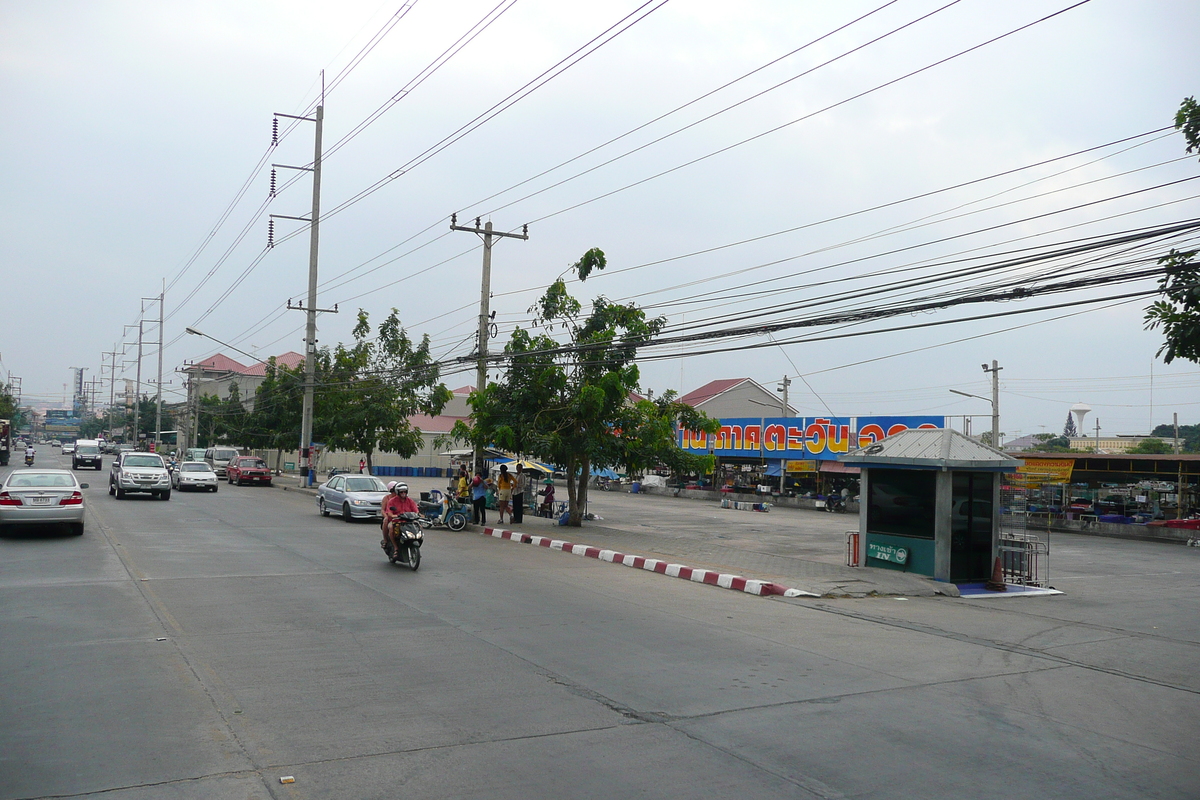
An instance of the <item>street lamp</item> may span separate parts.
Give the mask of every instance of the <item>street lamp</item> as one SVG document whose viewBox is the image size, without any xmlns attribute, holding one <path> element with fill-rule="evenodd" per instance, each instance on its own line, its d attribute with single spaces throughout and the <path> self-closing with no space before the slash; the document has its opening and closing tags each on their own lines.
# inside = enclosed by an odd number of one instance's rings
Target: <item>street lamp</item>
<svg viewBox="0 0 1200 800">
<path fill-rule="evenodd" d="M 949 389 L 950 392 L 959 395 L 984 400 L 988 402 L 992 405 L 992 446 L 999 450 L 999 416 L 995 400 L 955 389 Z"/>
<path fill-rule="evenodd" d="M 234 346 L 213 337 L 191 327 L 185 327 L 186 333 L 209 339 L 225 347 L 232 349 L 241 354 L 257 362 L 262 361 L 258 357 L 245 352 Z"/>
</svg>

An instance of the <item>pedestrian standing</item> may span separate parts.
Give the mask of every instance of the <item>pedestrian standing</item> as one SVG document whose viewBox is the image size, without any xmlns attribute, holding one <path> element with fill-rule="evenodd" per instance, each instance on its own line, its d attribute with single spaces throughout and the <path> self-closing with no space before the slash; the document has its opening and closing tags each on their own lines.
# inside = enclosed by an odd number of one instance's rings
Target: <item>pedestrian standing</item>
<svg viewBox="0 0 1200 800">
<path fill-rule="evenodd" d="M 528 480 L 528 473 L 525 472 L 521 463 L 517 463 L 514 477 L 515 481 L 512 497 L 512 505 L 511 518 L 512 524 L 521 524 L 523 520 L 523 514 L 525 498 L 525 492 Z"/>
<path fill-rule="evenodd" d="M 504 516 L 506 512 L 510 514 L 510 525 L 512 513 L 510 506 L 516 482 L 513 474 L 508 472 L 507 465 L 502 464 L 499 468 L 499 474 L 497 482 L 497 508 L 500 525 L 504 523 Z"/>
<path fill-rule="evenodd" d="M 482 471 L 478 471 L 472 481 L 471 486 L 473 510 L 473 521 L 475 524 L 482 525 L 486 524 L 486 510 L 487 488 L 484 480 Z"/>
<path fill-rule="evenodd" d="M 365 472 L 366 467 L 366 463 L 365 458 L 360 458 L 359 467 L 359 473 L 362 474 Z"/>
<path fill-rule="evenodd" d="M 470 483 L 471 483 L 469 475 L 465 467 L 460 465 L 457 484 L 457 496 L 460 502 L 467 503 L 471 498 Z"/>
</svg>

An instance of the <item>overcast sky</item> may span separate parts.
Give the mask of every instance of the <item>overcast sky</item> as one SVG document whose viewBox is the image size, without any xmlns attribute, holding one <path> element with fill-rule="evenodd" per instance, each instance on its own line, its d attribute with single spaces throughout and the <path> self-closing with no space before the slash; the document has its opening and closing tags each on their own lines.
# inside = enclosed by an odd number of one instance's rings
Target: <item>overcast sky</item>
<svg viewBox="0 0 1200 800">
<path fill-rule="evenodd" d="M 499 350 L 542 290 L 592 246 L 606 251 L 609 269 L 570 290 L 584 302 L 600 294 L 668 316 L 668 333 L 701 333 L 749 324 L 799 322 L 832 312 L 895 307 L 1149 268 L 1169 247 L 1196 247 L 1192 230 L 1115 247 L 1109 238 L 1200 217 L 1200 164 L 1170 125 L 1182 98 L 1200 92 L 1195 43 L 1200 7 L 1194 0 L 927 1 L 685 0 L 326 2 L 0 2 L 0 143 L 5 151 L 0 248 L 7 322 L 0 331 L 0 377 L 19 376 L 26 403 L 59 404 L 74 366 L 99 376 L 103 352 L 117 348 L 120 377 L 134 377 L 138 319 L 148 340 L 158 339 L 156 297 L 165 285 L 164 378 L 167 399 L 183 396 L 178 366 L 220 352 L 249 363 L 238 351 L 183 332 L 188 325 L 261 358 L 303 348 L 303 315 L 284 306 L 307 293 L 309 234 L 303 222 L 276 221 L 276 246 L 267 251 L 267 213 L 306 217 L 311 209 L 310 173 L 279 171 L 280 195 L 269 201 L 270 163 L 304 166 L 313 161 L 313 123 L 281 120 L 281 142 L 271 148 L 272 114 L 310 114 L 326 84 L 321 210 L 320 245 L 320 307 L 341 309 L 319 319 L 321 345 L 347 341 L 359 307 L 378 321 L 394 306 L 412 335 L 429 334 L 438 358 L 470 355 L 478 311 L 481 253 L 477 236 L 448 229 L 480 216 L 507 232 L 529 225 L 529 240 L 502 239 L 493 250 L 493 287 Z M 970 414 L 977 432 L 990 426 L 988 402 L 952 395 L 950 388 L 990 397 L 984 363 L 1000 363 L 1002 429 L 1010 435 L 1060 431 L 1072 403 L 1088 402 L 1104 433 L 1145 433 L 1152 424 L 1200 422 L 1200 368 L 1154 360 L 1162 334 L 1142 330 L 1143 297 L 1117 297 L 1155 287 L 1144 280 L 841 324 L 781 328 L 768 336 L 692 341 L 646 352 L 643 389 L 689 391 L 714 378 L 750 377 L 770 388 L 790 375 L 792 404 L 805 415 Z M 1045 256 L 1085 242 L 1100 249 L 1009 266 L 1014 256 Z M 146 345 L 142 376 L 154 378 L 157 348 Z M 926 324 L 1054 306 L 1059 308 L 939 325 Z M 452 388 L 475 382 L 470 370 L 444 378 Z"/>
</svg>

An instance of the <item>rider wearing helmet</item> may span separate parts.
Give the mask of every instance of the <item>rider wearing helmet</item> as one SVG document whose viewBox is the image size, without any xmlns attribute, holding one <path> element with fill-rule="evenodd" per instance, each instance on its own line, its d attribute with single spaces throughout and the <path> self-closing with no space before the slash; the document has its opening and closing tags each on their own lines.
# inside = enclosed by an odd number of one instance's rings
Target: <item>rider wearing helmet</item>
<svg viewBox="0 0 1200 800">
<path fill-rule="evenodd" d="M 400 514 L 406 512 L 419 513 L 419 508 L 416 502 L 408 496 L 408 487 L 406 483 L 398 482 L 389 482 L 389 495 L 383 504 L 383 534 L 391 541 L 396 553 L 400 552 L 400 546 L 393 536 L 392 527 L 392 521 Z"/>
</svg>

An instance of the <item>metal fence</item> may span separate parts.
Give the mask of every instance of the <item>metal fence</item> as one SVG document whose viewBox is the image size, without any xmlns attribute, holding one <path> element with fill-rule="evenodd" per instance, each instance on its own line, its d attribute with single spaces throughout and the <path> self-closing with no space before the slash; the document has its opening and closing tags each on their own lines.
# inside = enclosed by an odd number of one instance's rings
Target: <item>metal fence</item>
<svg viewBox="0 0 1200 800">
<path fill-rule="evenodd" d="M 1032 473 L 1011 473 L 1005 475 L 1001 487 L 1001 508 L 999 542 L 999 554 L 1006 582 L 1024 586 L 1044 587 L 1048 585 L 1050 564 L 1050 530 L 1057 512 L 1041 510 L 1055 505 L 1056 498 L 1065 495 L 1065 485 L 1051 482 L 1050 476 L 1042 476 Z"/>
</svg>

